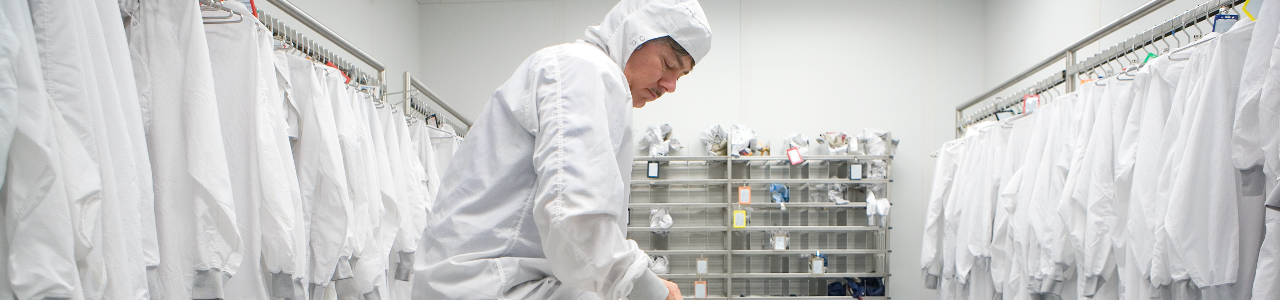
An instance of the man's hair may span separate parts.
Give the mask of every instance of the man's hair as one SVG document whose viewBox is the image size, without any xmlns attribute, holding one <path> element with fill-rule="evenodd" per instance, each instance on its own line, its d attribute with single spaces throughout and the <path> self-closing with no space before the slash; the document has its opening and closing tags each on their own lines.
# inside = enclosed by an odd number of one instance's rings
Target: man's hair
<svg viewBox="0 0 1280 300">
<path fill-rule="evenodd" d="M 685 49 L 677 42 L 669 36 L 662 36 L 664 37 L 655 38 L 645 42 L 641 47 L 648 44 L 653 43 L 658 43 L 665 44 L 671 48 L 675 53 L 681 56 L 691 56 L 686 49 Z M 690 61 L 692 62 L 690 67 L 696 65 L 696 61 Z"/>
</svg>

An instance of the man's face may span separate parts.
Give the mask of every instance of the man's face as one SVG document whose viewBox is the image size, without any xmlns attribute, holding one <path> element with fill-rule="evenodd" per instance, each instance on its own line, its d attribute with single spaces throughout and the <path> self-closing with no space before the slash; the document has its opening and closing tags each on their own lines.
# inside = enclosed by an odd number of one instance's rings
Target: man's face
<svg viewBox="0 0 1280 300">
<path fill-rule="evenodd" d="M 633 107 L 641 108 L 648 102 L 653 101 L 665 94 L 676 91 L 676 83 L 679 78 L 692 70 L 693 62 L 691 56 L 682 56 L 678 54 L 667 44 L 660 42 L 650 42 L 644 44 L 632 53 L 624 69 L 624 74 L 628 81 L 631 94 L 633 98 Z"/>
</svg>

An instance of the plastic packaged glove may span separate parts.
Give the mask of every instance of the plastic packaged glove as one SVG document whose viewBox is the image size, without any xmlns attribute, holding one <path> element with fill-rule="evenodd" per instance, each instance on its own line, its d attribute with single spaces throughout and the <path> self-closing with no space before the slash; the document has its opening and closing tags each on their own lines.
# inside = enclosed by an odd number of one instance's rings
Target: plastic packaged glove
<svg viewBox="0 0 1280 300">
<path fill-rule="evenodd" d="M 645 134 L 640 143 L 641 148 L 647 150 L 650 156 L 665 156 L 682 148 L 678 141 L 672 138 L 672 130 L 670 124 L 656 124 L 650 126 L 646 129 Z"/>
<path fill-rule="evenodd" d="M 894 152 L 898 143 L 898 140 L 893 140 L 890 132 L 885 130 L 868 128 L 863 130 L 862 132 L 858 137 L 859 140 L 865 143 L 867 155 L 893 155 Z"/>
<path fill-rule="evenodd" d="M 650 267 L 651 271 L 656 274 L 669 274 L 669 258 L 665 255 L 660 255 L 658 256 L 652 256 L 653 261 Z"/>
<path fill-rule="evenodd" d="M 879 201 L 875 197 L 874 191 L 868 191 L 867 196 L 865 200 L 866 206 L 865 213 L 867 217 L 868 222 L 868 226 L 874 226 L 878 223 L 876 219 L 878 209 Z"/>
<path fill-rule="evenodd" d="M 878 215 L 879 227 L 887 227 L 887 216 L 889 213 L 891 206 L 891 204 L 887 198 L 881 198 L 877 200 L 879 202 L 876 208 L 876 211 Z"/>
<path fill-rule="evenodd" d="M 785 139 L 784 142 L 788 149 L 793 148 L 797 148 L 801 156 L 807 156 L 809 153 L 809 142 L 805 136 L 801 134 L 792 134 Z"/>
<path fill-rule="evenodd" d="M 831 201 L 839 205 L 847 204 L 850 202 L 843 198 L 843 196 L 847 190 L 847 188 L 844 184 L 831 184 L 828 189 L 828 196 Z"/>
<path fill-rule="evenodd" d="M 780 184 L 775 183 L 770 185 L 769 190 L 771 194 L 771 201 L 775 203 L 789 202 L 789 189 L 786 185 Z"/>
<path fill-rule="evenodd" d="M 700 140 L 706 147 L 709 154 L 713 156 L 723 156 L 727 155 L 727 149 L 728 145 L 727 134 L 723 128 L 719 125 L 712 125 L 700 133 Z"/>
<path fill-rule="evenodd" d="M 730 143 L 729 154 L 735 156 L 750 155 L 762 149 L 764 147 L 756 142 L 756 135 L 752 129 L 742 125 L 735 125 L 729 130 Z"/>
<path fill-rule="evenodd" d="M 844 155 L 848 154 L 850 148 L 848 135 L 843 132 L 828 132 L 819 135 L 818 143 L 827 145 L 828 153 L 831 155 Z"/>
<path fill-rule="evenodd" d="M 651 208 L 650 213 L 650 227 L 658 229 L 667 229 L 671 228 L 673 224 L 673 220 L 669 214 L 669 208 Z"/>
</svg>

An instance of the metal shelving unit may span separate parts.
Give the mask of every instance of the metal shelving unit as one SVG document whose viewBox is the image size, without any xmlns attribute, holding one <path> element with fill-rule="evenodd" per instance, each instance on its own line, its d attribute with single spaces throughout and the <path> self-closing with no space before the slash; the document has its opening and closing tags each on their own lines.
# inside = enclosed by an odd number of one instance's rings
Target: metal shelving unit
<svg viewBox="0 0 1280 300">
<path fill-rule="evenodd" d="M 827 284 L 849 277 L 878 277 L 884 279 L 887 286 L 890 225 L 869 224 L 866 214 L 866 189 L 874 187 L 881 188 L 876 197 L 892 199 L 889 186 L 892 181 L 892 156 L 807 156 L 804 163 L 793 165 L 783 156 L 749 157 L 693 156 L 636 157 L 632 175 L 628 235 L 649 254 L 667 256 L 670 273 L 658 275 L 678 284 L 686 298 L 694 298 L 694 281 L 705 281 L 708 299 L 847 299 L 847 296 L 827 296 Z M 849 179 L 849 165 L 861 165 L 865 174 L 871 161 L 885 161 L 885 178 Z M 650 209 L 668 209 L 674 224 L 670 229 L 650 228 Z M 785 184 L 790 190 L 790 202 L 771 203 L 769 185 Z M 813 274 L 809 259 L 816 251 L 826 256 L 824 274 Z M 837 204 L 829 200 L 828 191 L 841 183 L 847 188 L 842 197 L 850 203 Z M 786 250 L 775 250 L 771 245 L 773 233 L 787 233 L 788 241 Z M 748 222 L 743 228 L 734 228 L 734 210 L 745 210 Z M 739 189 L 750 189 L 750 204 L 739 204 Z M 707 274 L 696 274 L 696 264 L 699 259 L 707 260 Z M 657 163 L 658 177 L 648 178 L 650 163 Z M 881 295 L 864 299 L 891 299 Z"/>
</svg>

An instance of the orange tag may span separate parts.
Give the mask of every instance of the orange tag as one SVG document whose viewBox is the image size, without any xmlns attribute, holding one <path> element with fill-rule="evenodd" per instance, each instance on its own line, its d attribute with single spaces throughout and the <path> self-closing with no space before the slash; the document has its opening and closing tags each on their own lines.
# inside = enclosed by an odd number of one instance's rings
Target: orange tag
<svg viewBox="0 0 1280 300">
<path fill-rule="evenodd" d="M 785 151 L 789 159 L 791 164 L 794 165 L 801 163 L 804 161 L 801 156 L 798 148 L 793 147 Z"/>
<path fill-rule="evenodd" d="M 706 298 L 707 296 L 706 281 L 694 281 L 694 288 L 695 292 L 694 294 L 694 298 Z"/>
<path fill-rule="evenodd" d="M 751 204 L 751 190 L 749 186 L 743 186 L 739 188 L 739 193 L 738 204 Z"/>
</svg>

